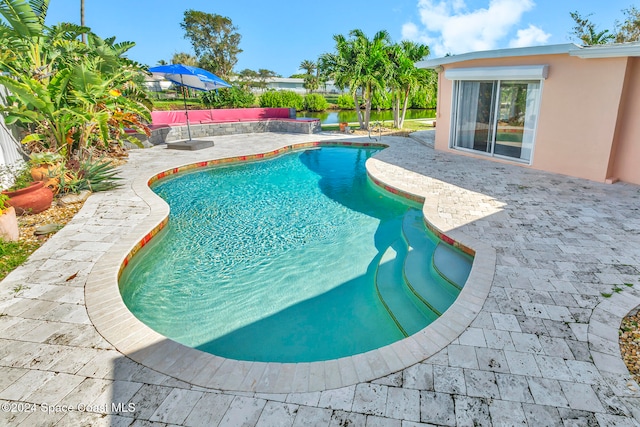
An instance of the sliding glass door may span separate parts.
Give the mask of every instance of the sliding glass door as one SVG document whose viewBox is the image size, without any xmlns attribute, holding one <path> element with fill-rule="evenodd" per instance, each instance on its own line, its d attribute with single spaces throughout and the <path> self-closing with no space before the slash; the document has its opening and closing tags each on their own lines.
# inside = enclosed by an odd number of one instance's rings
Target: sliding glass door
<svg viewBox="0 0 640 427">
<path fill-rule="evenodd" d="M 455 81 L 454 116 L 452 132 L 452 147 L 484 152 L 491 155 L 512 158 L 530 162 L 533 148 L 540 94 L 540 81 L 495 81 Z"/>
</svg>

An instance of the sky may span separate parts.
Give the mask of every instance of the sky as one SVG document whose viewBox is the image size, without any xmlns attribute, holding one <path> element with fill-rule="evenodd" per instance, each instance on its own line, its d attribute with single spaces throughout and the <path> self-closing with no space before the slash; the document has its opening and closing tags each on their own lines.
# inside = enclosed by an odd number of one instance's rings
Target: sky
<svg viewBox="0 0 640 427">
<path fill-rule="evenodd" d="M 133 41 L 137 45 L 126 54 L 131 59 L 150 66 L 157 65 L 159 60 L 169 61 L 175 52 L 194 52 L 180 25 L 188 9 L 229 17 L 242 37 L 235 71 L 246 69 L 269 69 L 285 77 L 302 72 L 298 67 L 303 60 L 316 60 L 321 54 L 334 51 L 333 34 L 347 35 L 351 29 L 361 29 L 371 38 L 378 30 L 387 30 L 395 43 L 407 38 L 430 46 L 431 58 L 480 50 L 577 42 L 569 36 L 574 23 L 569 12 L 577 11 L 595 23 L 598 30 L 614 29 L 615 21 L 624 21 L 623 10 L 633 5 L 633 0 L 584 1 L 562 0 L 377 0 L 356 1 L 330 0 L 307 2 L 282 0 L 278 2 L 195 0 L 176 1 L 156 0 L 85 0 L 85 24 L 103 39 L 114 35 L 117 41 Z M 80 0 L 50 0 L 46 23 L 71 22 L 80 24 Z"/>
</svg>

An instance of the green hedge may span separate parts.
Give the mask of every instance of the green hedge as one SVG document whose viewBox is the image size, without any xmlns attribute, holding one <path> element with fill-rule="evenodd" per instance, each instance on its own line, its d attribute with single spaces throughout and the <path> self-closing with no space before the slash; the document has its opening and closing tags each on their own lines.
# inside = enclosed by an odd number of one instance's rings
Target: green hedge
<svg viewBox="0 0 640 427">
<path fill-rule="evenodd" d="M 304 108 L 306 111 L 317 112 L 325 111 L 329 106 L 329 105 L 325 97 L 319 94 L 307 94 L 304 98 Z"/>
<path fill-rule="evenodd" d="M 300 95 L 292 91 L 267 91 L 260 96 L 259 103 L 260 107 L 265 108 L 294 108 L 297 110 L 304 110 L 304 98 Z"/>
<path fill-rule="evenodd" d="M 355 107 L 353 96 L 351 96 L 351 94 L 346 93 L 338 96 L 337 100 L 337 104 L 340 109 L 354 109 Z"/>
<path fill-rule="evenodd" d="M 248 89 L 242 89 L 236 86 L 229 88 L 225 88 L 212 91 L 204 92 L 200 98 L 205 106 L 216 108 L 244 108 L 253 107 L 255 104 L 255 95 Z"/>
</svg>

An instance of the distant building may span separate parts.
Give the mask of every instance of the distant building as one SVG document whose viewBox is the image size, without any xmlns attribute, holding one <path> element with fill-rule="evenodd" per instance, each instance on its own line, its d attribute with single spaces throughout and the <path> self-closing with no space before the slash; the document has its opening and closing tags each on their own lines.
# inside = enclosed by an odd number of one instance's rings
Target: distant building
<svg viewBox="0 0 640 427">
<path fill-rule="evenodd" d="M 309 92 L 304 87 L 304 79 L 300 78 L 290 78 L 274 77 L 266 79 L 266 89 L 256 89 L 257 92 L 261 92 L 265 90 L 288 90 L 303 94 Z M 346 92 L 339 89 L 335 86 L 333 81 L 328 81 L 327 83 L 320 86 L 318 90 L 314 91 L 320 93 L 333 93 L 338 94 Z"/>
</svg>

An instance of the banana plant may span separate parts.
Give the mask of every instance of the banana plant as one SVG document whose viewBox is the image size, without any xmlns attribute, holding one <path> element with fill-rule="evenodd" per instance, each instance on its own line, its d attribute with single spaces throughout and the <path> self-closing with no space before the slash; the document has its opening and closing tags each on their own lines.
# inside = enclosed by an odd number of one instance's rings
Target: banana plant
<svg viewBox="0 0 640 427">
<path fill-rule="evenodd" d="M 19 123 L 31 132 L 23 139 L 24 143 L 37 142 L 45 148 L 54 149 L 69 157 L 75 149 L 83 150 L 98 142 L 108 145 L 112 140 L 128 139 L 137 142 L 136 138 L 128 138 L 123 128 L 128 127 L 148 134 L 148 129 L 140 119 L 150 120 L 151 103 L 141 87 L 145 68 L 123 56 L 135 44 L 131 42 L 115 43 L 115 38 L 103 39 L 92 33 L 89 28 L 67 23 L 47 27 L 44 23 L 49 4 L 49 0 L 1 0 L 0 11 L 7 23 L 0 22 L 0 45 L 4 46 L 0 54 L 0 81 L 11 93 L 6 106 L 2 107 L 8 124 Z M 87 44 L 83 43 L 77 38 L 83 34 L 87 36 Z"/>
</svg>

